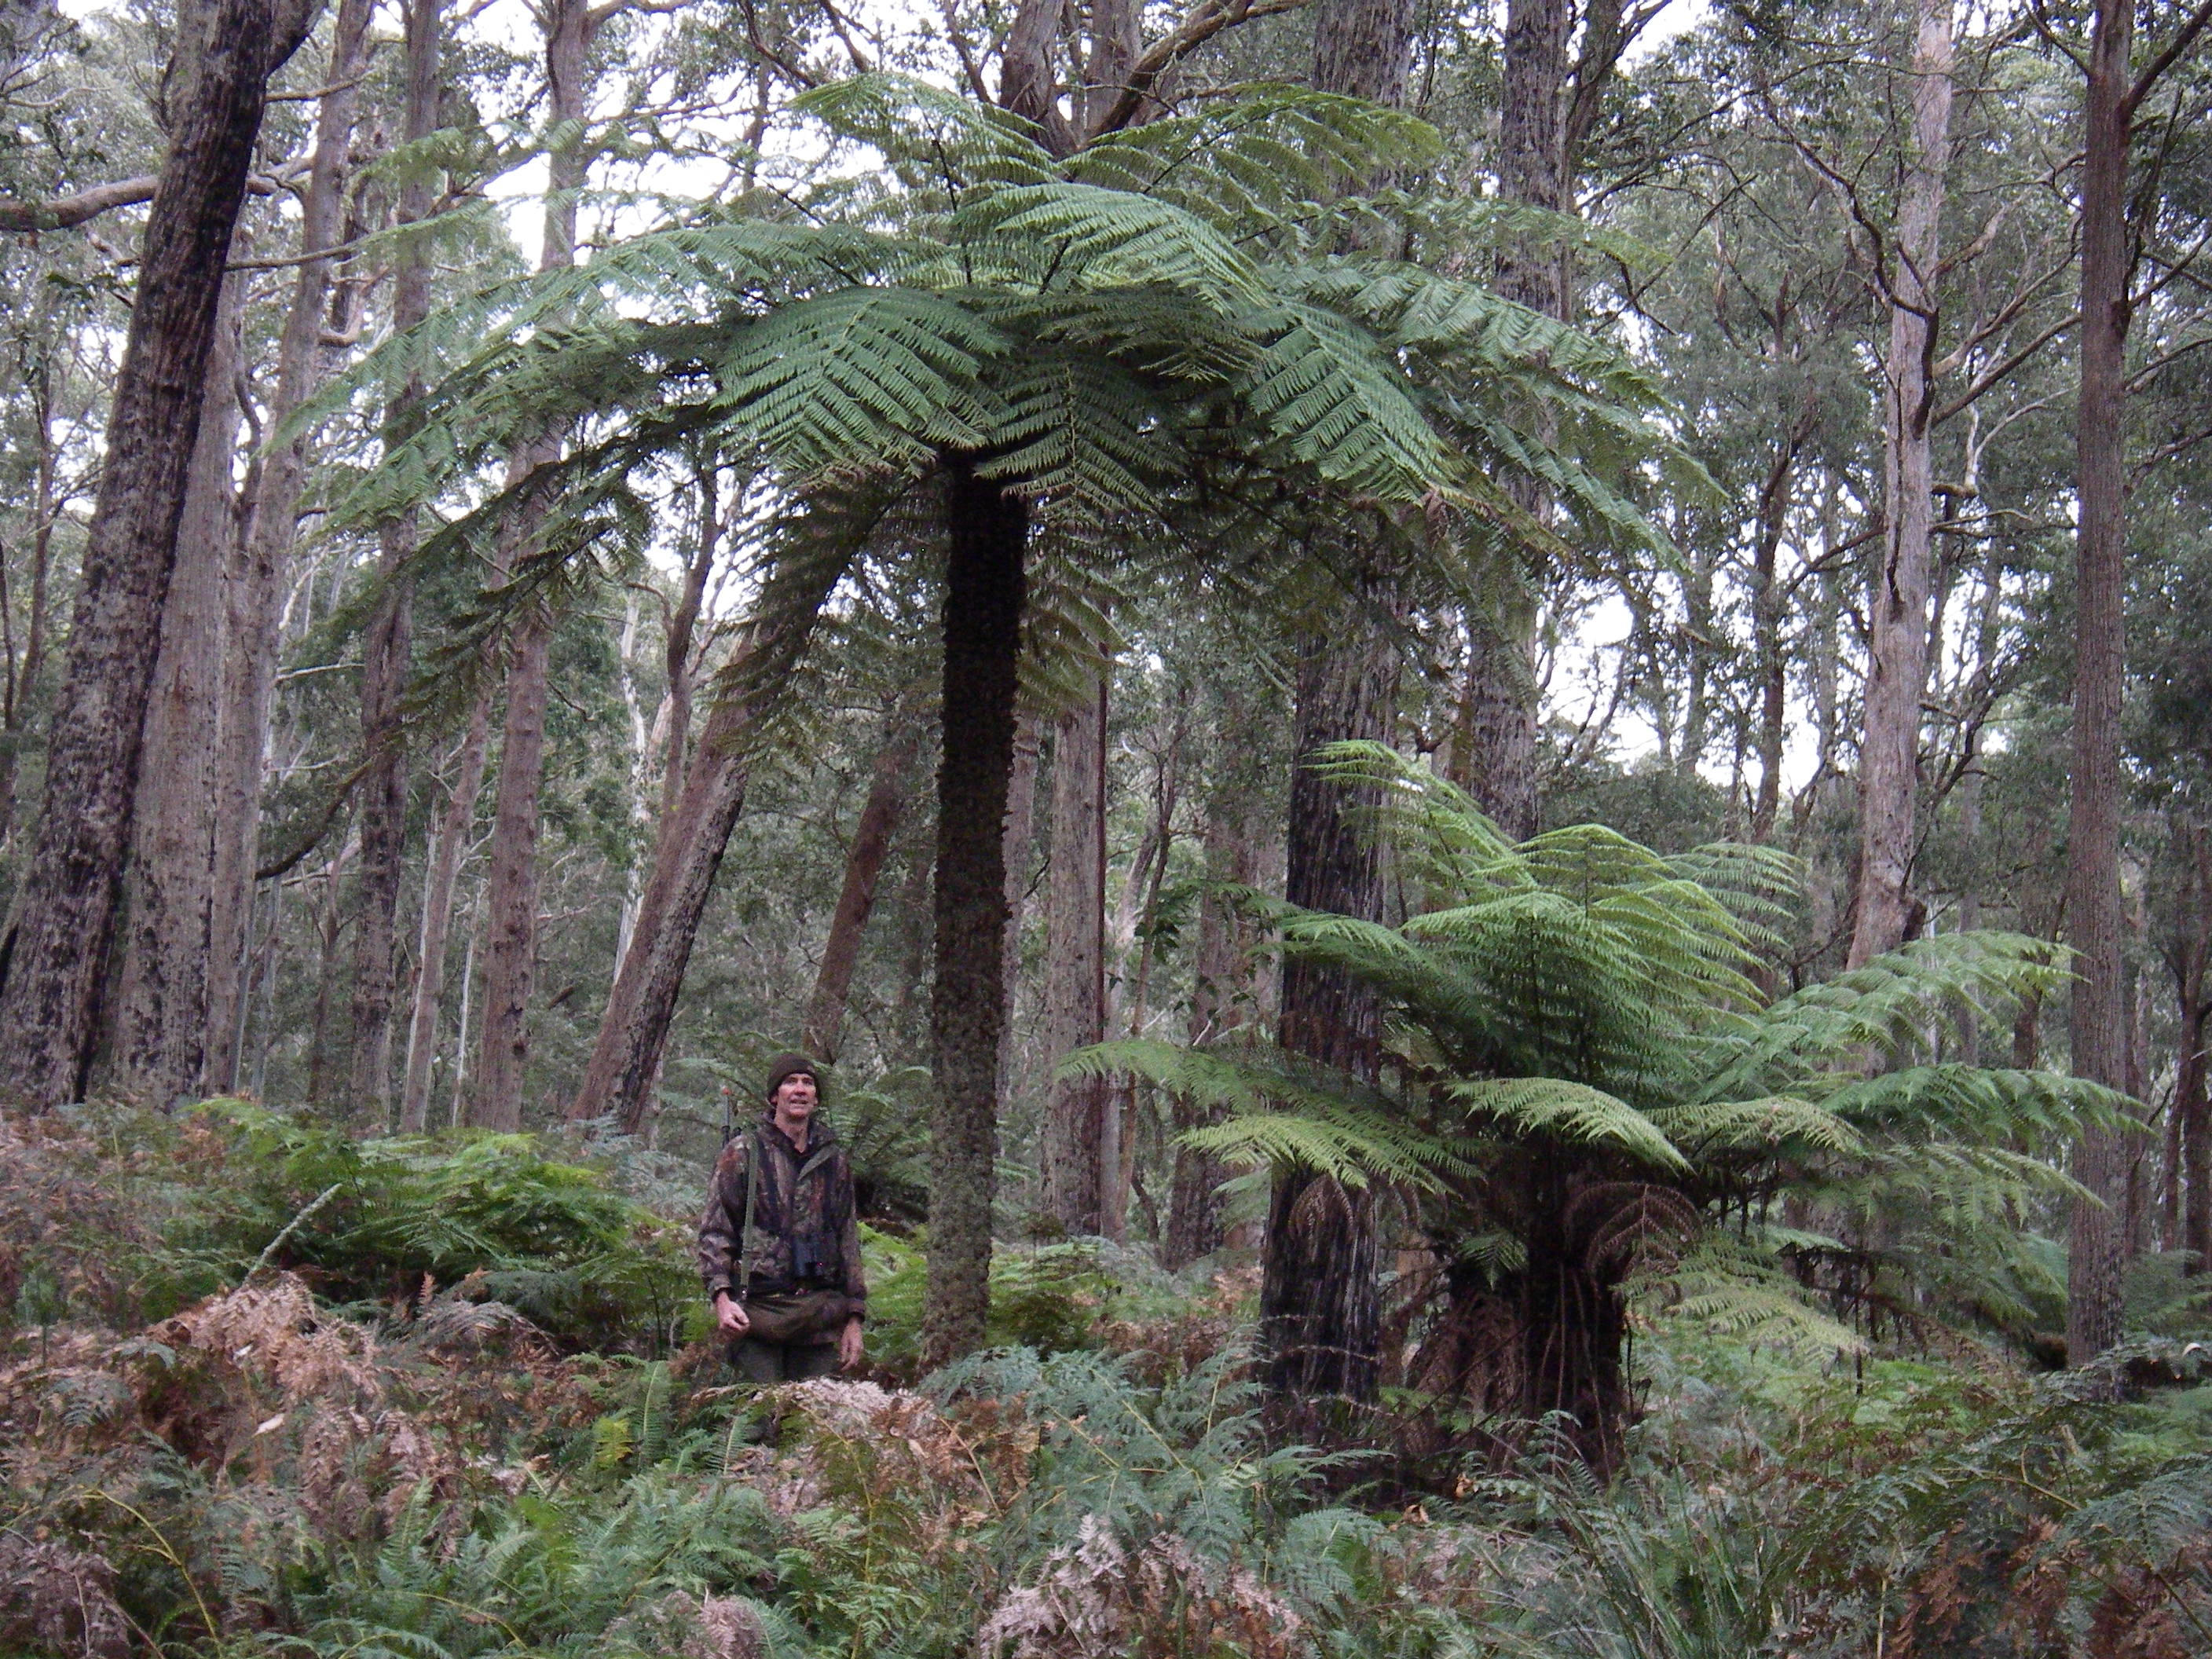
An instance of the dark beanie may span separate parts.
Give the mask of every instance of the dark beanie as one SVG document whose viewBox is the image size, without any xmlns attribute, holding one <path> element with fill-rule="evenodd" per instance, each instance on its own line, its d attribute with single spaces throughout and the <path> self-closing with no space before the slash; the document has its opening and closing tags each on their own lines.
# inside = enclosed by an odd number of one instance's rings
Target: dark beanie
<svg viewBox="0 0 2212 1659">
<path fill-rule="evenodd" d="M 818 1091 L 821 1081 L 816 1062 L 804 1054 L 791 1052 L 775 1056 L 768 1068 L 764 1094 L 771 1101 L 783 1081 L 795 1075 L 804 1074 L 815 1081 Z"/>
</svg>

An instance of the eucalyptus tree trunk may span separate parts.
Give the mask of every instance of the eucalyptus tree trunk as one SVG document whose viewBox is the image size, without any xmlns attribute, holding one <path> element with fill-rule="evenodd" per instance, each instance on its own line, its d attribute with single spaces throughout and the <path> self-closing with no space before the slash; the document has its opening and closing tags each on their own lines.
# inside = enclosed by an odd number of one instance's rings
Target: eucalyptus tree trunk
<svg viewBox="0 0 2212 1659">
<path fill-rule="evenodd" d="M 454 893 L 486 768 L 489 722 L 489 696 L 481 695 L 474 701 L 454 758 L 453 776 L 430 841 L 418 945 L 417 969 L 412 1001 L 398 1122 L 403 1132 L 417 1133 L 426 1129 L 431 1075 L 438 1049 L 446 961 L 448 951 Z M 467 1035 L 463 1030 L 458 1042 L 465 1044 Z"/>
<path fill-rule="evenodd" d="M 689 760 L 675 809 L 663 813 L 649 874 L 585 1073 L 566 1115 L 574 1122 L 611 1116 L 623 1133 L 635 1133 L 645 1119 L 690 953 L 726 845 L 744 801 L 757 724 L 779 698 L 842 565 L 834 561 L 810 560 L 771 572 L 764 584 L 758 614 L 726 673 L 730 684 L 710 708 Z"/>
<path fill-rule="evenodd" d="M 292 0 L 217 0 L 186 12 L 168 153 L 150 206 L 138 267 L 137 289 L 110 410 L 99 495 L 83 553 L 68 659 L 51 727 L 43 814 L 24 869 L 15 922 L 0 950 L 0 1097 L 41 1109 L 81 1095 L 97 1025 L 97 1005 L 130 834 L 143 727 L 191 455 L 198 434 L 224 269 L 264 109 L 267 78 L 297 47 L 313 14 Z"/>
<path fill-rule="evenodd" d="M 1069 1053 L 1104 1038 L 1106 1015 L 1105 942 L 1107 678 L 1101 673 L 1054 725 L 1043 1035 L 1048 1077 Z M 1106 1192 L 1105 1117 L 1111 1085 L 1104 1079 L 1087 1078 L 1050 1081 L 1041 1152 L 1042 1209 L 1073 1236 L 1103 1232 Z"/>
<path fill-rule="evenodd" d="M 1461 764 L 1469 793 L 1508 836 L 1518 841 L 1535 833 L 1539 820 L 1537 769 L 1540 696 L 1534 662 L 1538 617 L 1534 594 L 1524 577 L 1503 588 L 1497 613 L 1468 617 L 1468 674 L 1462 696 L 1467 710 L 1468 751 Z M 1571 210 L 1565 146 L 1571 38 L 1576 8 L 1571 0 L 1510 0 L 1503 41 L 1501 99 L 1495 167 L 1500 198 L 1555 212 Z M 1498 256 L 1493 283 L 1502 296 L 1563 319 L 1569 311 L 1564 253 L 1550 239 L 1532 238 L 1509 245 Z M 1518 477 L 1506 486 L 1516 504 L 1540 517 L 1548 508 L 1542 488 Z"/>
<path fill-rule="evenodd" d="M 1194 1045 L 1215 1042 L 1243 1027 L 1251 1017 L 1252 930 L 1220 893 L 1210 889 L 1200 898 L 1193 957 L 1194 981 L 1188 1037 Z M 1175 1147 L 1161 1255 L 1164 1267 L 1176 1270 L 1221 1248 L 1224 1237 L 1217 1190 L 1228 1172 L 1213 1156 L 1179 1144 Z M 1204 834 L 1205 868 L 1209 884 L 1253 885 L 1258 875 L 1257 830 L 1248 792 L 1225 790 L 1217 796 L 1206 817 Z M 1213 1121 L 1213 1115 L 1180 1097 L 1173 1103 L 1173 1127 L 1178 1134 Z"/>
<path fill-rule="evenodd" d="M 250 925 L 270 704 L 276 660 L 279 598 L 298 528 L 298 505 L 309 461 L 305 434 L 272 446 L 262 465 L 255 513 L 226 587 L 228 643 L 222 702 L 222 738 L 215 787 L 216 802 L 207 975 L 206 1087 L 217 1093 L 239 1086 L 246 942 Z M 310 256 L 342 242 L 344 197 L 372 0 L 340 0 L 301 212 L 299 264 L 280 342 L 268 423 L 281 428 L 321 379 L 331 261 Z"/>
<path fill-rule="evenodd" d="M 973 457 L 955 454 L 945 461 L 948 553 L 944 606 L 943 746 L 939 773 L 932 1050 L 935 1085 L 929 1160 L 931 1188 L 923 1345 L 927 1363 L 939 1365 L 981 1346 L 985 1337 L 997 1144 L 997 1074 L 1004 1006 L 1005 823 L 1016 728 L 1015 702 L 1025 585 L 1028 504 L 975 471 Z"/>
<path fill-rule="evenodd" d="M 2186 820 L 2179 840 L 2184 863 L 2182 937 L 2177 989 L 2179 997 L 2178 1071 L 2173 1106 L 2179 1130 L 2179 1244 L 2191 1255 L 2192 1273 L 2212 1273 L 2212 1090 L 2208 1090 L 2208 1043 L 2212 1043 L 2212 833 L 2200 819 Z"/>
<path fill-rule="evenodd" d="M 2125 1088 L 2128 1050 L 2120 951 L 2123 929 L 2119 836 L 2123 788 L 2119 725 L 2124 674 L 2125 362 L 2130 269 L 2126 218 L 2133 15 L 2129 0 L 2097 0 L 2085 95 L 2085 154 L 2079 189 L 2081 256 L 2079 392 L 2075 419 L 2077 515 L 2075 671 L 2065 918 L 2076 977 L 2070 992 L 2069 1048 L 2074 1074 L 2113 1088 Z M 2125 1246 L 2122 1221 L 2127 1158 L 2114 1131 L 2094 1130 L 2077 1146 L 2073 1173 L 2086 1194 L 2073 1203 L 2069 1231 L 2068 1348 L 2070 1364 L 2087 1364 L 2120 1338 Z"/>
<path fill-rule="evenodd" d="M 135 809 L 106 1075 L 107 1091 L 165 1109 L 198 1092 L 207 1033 L 207 972 L 210 957 L 219 701 L 226 652 L 224 579 L 233 562 L 240 525 L 232 468 L 241 416 L 235 384 L 245 297 L 241 278 L 228 281 L 207 364 L 200 427 L 190 465 L 152 691 L 142 734 L 143 756 Z"/>
<path fill-rule="evenodd" d="M 1860 847 L 1853 933 L 1847 964 L 1854 968 L 1900 944 L 1910 927 L 1918 790 L 1918 750 L 1928 667 L 1934 502 L 1931 441 L 1933 398 L 1929 371 L 1936 337 L 1941 225 L 1950 149 L 1954 0 L 1918 0 L 1911 66 L 1914 123 L 1896 230 L 1897 259 L 1890 277 L 1891 329 L 1885 372 L 1885 537 L 1869 592 L 1869 662 L 1860 763 Z"/>
<path fill-rule="evenodd" d="M 899 705 L 891 710 L 847 857 L 842 881 L 810 1000 L 800 1044 L 802 1050 L 827 1064 L 834 1064 L 840 1047 L 840 1034 L 863 940 L 887 854 L 905 807 L 911 768 L 921 739 L 921 725 L 907 708 Z"/>
<path fill-rule="evenodd" d="M 514 625 L 509 641 L 505 710 L 489 876 L 480 1053 L 470 1120 L 481 1127 L 509 1130 L 520 1127 L 523 1086 L 531 1041 L 529 1014 L 535 979 L 538 891 L 537 854 L 544 780 L 544 725 L 550 696 L 550 648 L 556 619 L 535 605 Z M 579 194 L 586 180 L 589 156 L 580 130 L 588 112 L 586 55 L 597 22 L 588 0 L 556 0 L 545 14 L 550 125 L 556 138 L 549 159 L 540 270 L 558 269 L 574 263 Z M 510 465 L 509 483 L 520 483 L 560 459 L 559 437 L 549 435 L 525 447 Z M 542 520 L 544 505 L 533 491 L 520 507 L 514 532 L 518 553 L 525 556 Z"/>
<path fill-rule="evenodd" d="M 1379 1328 L 1376 1241 L 1371 1188 L 1352 1188 L 1308 1168 L 1290 1166 L 1275 1170 L 1263 1249 L 1261 1328 L 1266 1382 L 1280 1411 L 1300 1414 L 1330 1396 L 1364 1401 L 1373 1395 Z M 1369 793 L 1324 781 L 1310 769 L 1314 751 L 1332 741 L 1391 738 L 1399 659 L 1387 620 L 1398 604 L 1395 580 L 1371 571 L 1337 618 L 1301 647 L 1296 690 L 1285 892 L 1291 902 L 1377 921 L 1385 915 L 1381 850 L 1354 830 L 1350 811 Z M 1316 15 L 1312 77 L 1316 89 L 1401 104 L 1413 44 L 1413 12 L 1409 0 L 1327 0 Z M 1283 1047 L 1364 1076 L 1375 1076 L 1380 1060 L 1380 1008 L 1374 992 L 1339 972 L 1296 962 L 1284 969 L 1279 1031 Z"/>
<path fill-rule="evenodd" d="M 365 767 L 359 782 L 361 860 L 357 886 L 349 1099 L 356 1110 L 385 1121 L 391 1103 L 391 1039 L 397 968 L 397 916 L 403 870 L 409 780 L 400 708 L 411 658 L 412 580 L 405 568 L 417 544 L 416 515 L 411 509 L 380 526 L 379 592 L 364 634 L 361 725 Z M 404 14 L 406 94 L 403 140 L 416 144 L 438 130 L 440 114 L 441 0 L 408 0 Z M 395 252 L 391 324 L 395 333 L 412 328 L 428 318 L 431 299 L 432 258 L 422 235 L 402 234 Z M 431 181 L 418 172 L 402 185 L 397 218 L 401 227 L 422 225 L 434 210 Z M 419 376 L 410 376 L 387 410 L 387 426 L 404 435 L 425 392 Z"/>
</svg>

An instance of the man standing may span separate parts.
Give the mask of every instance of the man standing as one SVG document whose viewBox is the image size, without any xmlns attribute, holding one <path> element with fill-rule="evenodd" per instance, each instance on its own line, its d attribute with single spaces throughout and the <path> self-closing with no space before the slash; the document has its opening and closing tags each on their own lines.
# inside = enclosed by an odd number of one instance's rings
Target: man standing
<svg viewBox="0 0 2212 1659">
<path fill-rule="evenodd" d="M 768 1112 L 724 1146 L 712 1177 L 699 1237 L 698 1259 L 720 1329 L 731 1341 L 731 1362 L 744 1379 L 765 1385 L 822 1376 L 860 1363 L 866 1291 L 848 1159 L 827 1125 L 815 1118 L 821 1093 L 813 1062 L 803 1054 L 787 1054 L 773 1061 L 767 1078 Z"/>
</svg>

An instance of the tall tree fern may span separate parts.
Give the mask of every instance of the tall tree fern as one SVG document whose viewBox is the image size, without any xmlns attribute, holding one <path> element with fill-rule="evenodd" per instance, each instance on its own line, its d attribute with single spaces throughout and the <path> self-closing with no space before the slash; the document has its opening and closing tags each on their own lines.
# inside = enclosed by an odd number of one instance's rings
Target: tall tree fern
<svg viewBox="0 0 2212 1659">
<path fill-rule="evenodd" d="M 1770 1339 L 1846 1345 L 1854 1339 L 1807 1304 L 1799 1276 L 1824 1262 L 1869 1257 L 1811 1231 L 1772 1225 L 1774 1200 L 1791 1193 L 1816 1202 L 1805 1213 L 1887 1215 L 1891 1261 L 1963 1257 L 1958 1245 L 1996 1224 L 2007 1206 L 2067 1185 L 2055 1165 L 2033 1154 L 2123 1115 L 2118 1096 L 2060 1075 L 1946 1063 L 1945 1038 L 2024 994 L 2054 988 L 2065 976 L 2041 942 L 1998 933 L 1917 941 L 1838 977 L 1769 1001 L 1754 975 L 1765 930 L 1795 890 L 1793 863 L 1771 849 L 1717 846 L 1670 859 L 1592 824 L 1509 843 L 1462 792 L 1377 744 L 1339 744 L 1322 764 L 1381 792 L 1370 830 L 1390 840 L 1416 914 L 1395 928 L 1246 896 L 1274 926 L 1287 958 L 1329 963 L 1382 998 L 1392 1062 L 1385 1080 L 1368 1083 L 1263 1045 L 1101 1044 L 1069 1062 L 1088 1073 L 1137 1075 L 1221 1109 L 1224 1121 L 1187 1139 L 1232 1162 L 1310 1167 L 1352 1187 L 1384 1183 L 1401 1194 L 1443 1256 L 1443 1295 L 1408 1380 L 1510 1419 L 1570 1413 L 1585 1456 L 1601 1468 L 1618 1456 L 1628 1404 L 1623 1368 L 1631 1288 L 1642 1274 L 1717 1322 Z"/>
<path fill-rule="evenodd" d="M 1021 121 L 896 76 L 872 76 L 817 91 L 799 102 L 838 140 L 880 149 L 906 187 L 894 195 L 830 191 L 789 222 L 706 216 L 612 246 L 587 264 L 499 287 L 373 353 L 350 386 L 436 366 L 438 386 L 349 510 L 367 515 L 447 486 L 551 420 L 592 434 L 451 526 L 422 556 L 447 556 L 482 538 L 525 495 L 558 498 L 537 567 L 517 569 L 489 611 L 646 533 L 639 489 L 672 450 L 706 431 L 733 452 L 750 451 L 793 501 L 864 477 L 885 502 L 921 490 L 936 502 L 948 554 L 937 894 L 931 1349 L 941 1359 L 975 1344 L 982 1330 L 1000 1009 L 1003 816 L 1027 566 L 1037 545 L 1165 544 L 1195 556 L 1255 487 L 1269 497 L 1253 515 L 1318 524 L 1358 512 L 1423 545 L 1515 527 L 1488 471 L 1536 465 L 1566 490 L 1592 473 L 1508 422 L 1505 410 L 1555 406 L 1554 430 L 1631 432 L 1647 390 L 1607 350 L 1451 281 L 1391 261 L 1316 261 L 1300 227 L 1343 210 L 1360 171 L 1433 155 L 1436 136 L 1419 121 L 1350 99 L 1283 91 L 1054 159 Z"/>
</svg>

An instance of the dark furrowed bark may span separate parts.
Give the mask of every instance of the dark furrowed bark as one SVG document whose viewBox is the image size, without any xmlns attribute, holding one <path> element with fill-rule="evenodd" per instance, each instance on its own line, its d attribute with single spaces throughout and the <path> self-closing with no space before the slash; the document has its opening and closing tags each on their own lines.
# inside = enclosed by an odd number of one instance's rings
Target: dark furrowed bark
<svg viewBox="0 0 2212 1659">
<path fill-rule="evenodd" d="M 1053 765 L 1044 1023 L 1048 1075 L 1071 1051 L 1103 1040 L 1105 1033 L 1105 783 L 1107 684 L 1102 676 L 1056 723 Z M 1072 1236 L 1104 1231 L 1106 1114 L 1110 1085 L 1102 1079 L 1069 1079 L 1050 1082 L 1040 1159 L 1042 1210 Z"/>
<path fill-rule="evenodd" d="M 1274 1412 L 1289 1425 L 1332 1397 L 1365 1402 L 1376 1383 L 1377 1256 L 1371 1188 L 1353 1189 L 1308 1169 L 1285 1166 L 1275 1170 L 1262 1255 L 1261 1346 Z M 1379 921 L 1385 912 L 1381 850 L 1356 834 L 1345 811 L 1357 798 L 1310 769 L 1314 750 L 1333 740 L 1391 738 L 1398 665 L 1395 647 L 1383 623 L 1397 603 L 1394 580 L 1371 571 L 1325 630 L 1302 647 L 1297 676 L 1288 831 L 1287 897 L 1294 903 Z M 1413 9 L 1388 0 L 1328 0 L 1316 16 L 1312 78 L 1316 89 L 1401 103 L 1412 48 Z M 1279 1031 L 1283 1047 L 1370 1078 L 1379 1066 L 1380 1006 L 1372 991 L 1339 973 L 1297 962 L 1284 969 Z"/>
<path fill-rule="evenodd" d="M 1377 1251 L 1371 1188 L 1352 1189 L 1309 1169 L 1286 1169 L 1275 1174 L 1265 1243 L 1261 1316 L 1267 1386 L 1281 1399 L 1313 1402 L 1333 1397 L 1363 1402 L 1371 1397 L 1376 1378 Z M 1297 690 L 1297 769 L 1291 789 L 1286 895 L 1294 904 L 1378 921 L 1385 916 L 1385 879 L 1379 852 L 1354 827 L 1358 812 L 1379 799 L 1372 788 L 1349 789 L 1321 778 L 1307 763 L 1320 744 L 1343 739 L 1390 741 L 1400 660 L 1376 593 L 1328 644 L 1311 643 L 1301 655 Z M 1284 967 L 1279 1031 L 1283 1047 L 1361 1077 L 1378 1074 L 1381 1038 L 1380 1005 L 1373 989 L 1330 969 L 1293 959 Z"/>
<path fill-rule="evenodd" d="M 2180 1007 L 2179 1070 L 2173 1109 L 2179 1122 L 2181 1182 L 2179 1243 L 2191 1257 L 2191 1272 L 2212 1274 L 2212 1089 L 2208 1088 L 2208 1042 L 2212 1042 L 2212 830 L 2199 820 L 2186 824 L 2184 927 L 2186 931 L 2178 987 Z"/>
<path fill-rule="evenodd" d="M 80 1094 L 95 1028 L 97 996 L 128 840 L 144 719 L 191 452 L 197 437 L 224 264 L 262 118 L 268 76 L 296 46 L 307 19 L 269 0 L 220 0 L 200 15 L 190 77 L 173 102 L 172 143 L 149 216 L 132 312 L 110 413 L 100 489 L 84 552 L 70 653 L 51 730 L 44 812 L 26 865 L 15 927 L 0 947 L 0 1097 L 40 1108 Z"/>
<path fill-rule="evenodd" d="M 2126 1085 L 2126 1034 L 2120 957 L 2123 919 L 2118 853 L 2122 790 L 2119 723 L 2124 672 L 2124 596 L 2125 527 L 2124 386 L 2130 270 L 2126 219 L 2132 10 L 2126 0 L 2100 0 L 2096 9 L 2085 104 L 2086 142 L 2081 179 L 2081 375 L 2077 410 L 2076 649 L 2065 914 L 2068 939 L 2076 952 L 2069 1014 L 2071 1065 L 2074 1074 L 2118 1089 Z M 2067 1348 L 2070 1364 L 2084 1365 L 2117 1342 L 2121 1334 L 2125 1155 L 2114 1131 L 2094 1130 L 2077 1146 L 2073 1173 L 2088 1194 L 2071 1206 Z"/>
<path fill-rule="evenodd" d="M 200 1082 L 207 1029 L 219 699 L 227 648 L 224 580 L 234 562 L 240 526 L 232 467 L 240 417 L 235 380 L 244 296 L 240 278 L 228 283 L 207 371 L 207 391 L 179 530 L 176 558 L 164 607 L 155 678 L 143 732 L 143 760 L 135 808 L 112 1022 L 104 1091 L 166 1108 L 196 1093 Z"/>
<path fill-rule="evenodd" d="M 905 708 L 894 708 L 871 774 L 870 787 L 854 832 L 838 897 L 810 1000 L 800 1045 L 802 1050 L 829 1064 L 836 1062 L 842 1024 L 885 858 L 905 806 L 911 767 L 921 741 L 921 727 Z"/>
<path fill-rule="evenodd" d="M 1012 759 L 1028 515 L 1026 502 L 976 474 L 971 458 L 953 456 L 946 464 L 948 562 L 944 613 L 943 748 L 939 768 L 932 1031 L 935 1085 L 930 1153 L 931 1191 L 923 1346 L 928 1364 L 939 1365 L 980 1346 L 985 1337 L 997 1142 L 997 1071 L 1004 1006 L 1005 820 Z"/>
</svg>

